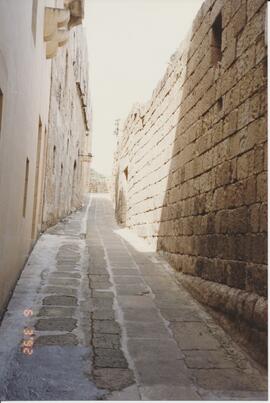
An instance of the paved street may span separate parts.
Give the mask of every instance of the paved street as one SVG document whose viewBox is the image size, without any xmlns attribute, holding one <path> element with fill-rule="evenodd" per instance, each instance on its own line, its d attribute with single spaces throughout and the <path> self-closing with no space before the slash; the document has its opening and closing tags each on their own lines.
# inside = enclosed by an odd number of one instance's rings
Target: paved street
<svg viewBox="0 0 270 403">
<path fill-rule="evenodd" d="M 39 239 L 22 274 L 9 304 L 8 309 L 0 328 L 0 400 L 164 400 L 267 400 L 267 387 L 266 374 L 240 350 L 197 302 L 177 283 L 169 266 L 160 256 L 152 252 L 128 230 L 119 228 L 115 221 L 111 202 L 107 196 L 100 194 L 91 197 L 85 207 L 51 229 Z"/>
</svg>

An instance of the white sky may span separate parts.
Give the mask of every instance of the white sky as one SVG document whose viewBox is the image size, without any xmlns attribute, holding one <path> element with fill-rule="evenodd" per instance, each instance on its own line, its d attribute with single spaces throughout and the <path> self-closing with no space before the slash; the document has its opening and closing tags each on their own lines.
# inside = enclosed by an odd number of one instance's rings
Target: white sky
<svg viewBox="0 0 270 403">
<path fill-rule="evenodd" d="M 152 92 L 163 75 L 171 56 L 185 37 L 203 0 L 86 0 L 86 13 L 84 23 L 86 30 L 90 63 L 90 86 L 93 110 L 93 154 L 92 167 L 101 173 L 111 175 L 113 152 L 116 138 L 113 134 L 115 126 L 115 120 L 119 118 L 124 121 L 135 102 L 144 103 L 151 97 Z"/>
</svg>

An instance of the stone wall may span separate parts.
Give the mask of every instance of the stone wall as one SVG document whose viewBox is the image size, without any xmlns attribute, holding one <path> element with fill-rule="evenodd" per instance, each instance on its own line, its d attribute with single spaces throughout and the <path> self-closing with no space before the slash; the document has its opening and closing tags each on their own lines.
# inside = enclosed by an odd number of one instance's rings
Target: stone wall
<svg viewBox="0 0 270 403">
<path fill-rule="evenodd" d="M 82 187 L 86 190 L 89 159 L 84 153 L 88 146 L 90 136 L 86 136 L 82 121 L 90 113 L 85 110 L 85 94 L 87 75 L 83 73 L 87 70 L 85 42 L 76 42 L 77 30 L 74 37 L 74 26 L 82 22 L 84 0 L 30 0 L 18 1 L 0 0 L 0 7 L 0 319 L 31 250 L 42 229 L 43 214 L 45 218 L 45 226 L 54 223 L 56 218 L 61 217 L 64 211 L 68 211 L 64 197 L 72 192 L 68 188 L 72 181 L 66 177 L 70 170 L 69 163 L 73 169 L 75 158 L 79 172 L 74 181 L 75 195 L 74 201 L 71 205 L 78 206 L 81 199 Z M 54 187 L 59 188 L 61 169 L 63 163 L 62 188 L 56 195 L 61 194 L 61 203 L 57 202 L 54 208 L 51 203 L 58 200 L 52 196 Z M 55 173 L 51 167 L 51 149 L 54 138 L 56 146 Z M 73 119 L 67 114 L 72 111 L 62 105 L 63 101 L 69 104 L 70 97 L 74 97 Z M 65 59 L 67 42 L 72 55 L 68 62 L 68 71 L 65 70 Z M 56 88 L 62 83 L 61 102 L 56 105 Z M 72 135 L 69 155 L 65 147 L 71 129 Z M 74 87 L 83 93 L 75 98 Z M 74 127 L 77 121 L 79 128 L 78 134 Z M 58 59 L 52 65 L 51 59 L 55 57 Z M 46 192 L 43 191 L 46 181 Z M 57 105 L 61 108 L 55 111 Z M 62 84 L 65 79 L 67 84 Z"/>
<path fill-rule="evenodd" d="M 39 190 L 36 185 L 39 172 L 44 167 L 44 160 L 45 132 L 48 118 L 51 62 L 46 59 L 46 51 L 44 39 L 44 18 L 46 7 L 54 7 L 54 0 L 24 1 L 18 1 L 1 0 L 0 5 L 0 168 L 0 318 L 14 286 L 34 242 L 37 223 L 35 219 L 35 202 L 39 196 Z M 39 158 L 36 156 L 39 149 Z"/>
<path fill-rule="evenodd" d="M 91 158 L 90 153 L 91 144 L 90 121 L 90 96 L 88 86 L 88 59 L 84 29 L 80 26 L 73 29 L 67 46 L 59 50 L 52 63 L 52 75 L 49 118 L 48 135 L 47 161 L 45 191 L 45 200 L 43 216 L 43 229 L 56 223 L 58 219 L 64 217 L 74 209 L 78 208 L 83 204 L 84 195 L 88 190 L 90 162 Z"/>
<path fill-rule="evenodd" d="M 179 273 L 178 277 L 198 299 L 210 307 L 221 316 L 225 314 L 223 322 L 234 324 L 235 330 L 245 337 L 245 344 L 256 348 L 256 356 L 263 360 L 265 356 L 266 337 L 267 253 L 267 151 L 266 138 L 267 128 L 266 107 L 267 87 L 266 48 L 266 2 L 261 0 L 207 0 L 202 6 L 193 23 L 191 31 L 187 39 L 171 58 L 167 71 L 153 93 L 151 100 L 145 105 L 136 105 L 126 120 L 119 137 L 115 161 L 115 198 L 117 218 L 165 254 L 168 260 Z"/>
</svg>

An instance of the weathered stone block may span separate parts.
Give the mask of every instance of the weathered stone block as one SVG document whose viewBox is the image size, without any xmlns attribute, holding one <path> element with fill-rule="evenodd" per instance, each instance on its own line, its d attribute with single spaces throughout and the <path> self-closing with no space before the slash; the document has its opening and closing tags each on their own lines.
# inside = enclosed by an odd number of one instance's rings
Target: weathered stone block
<svg viewBox="0 0 270 403">
<path fill-rule="evenodd" d="M 229 68 L 234 61 L 236 57 L 236 40 L 234 39 L 231 40 L 233 41 L 229 44 L 231 45 L 225 49 L 223 53 L 222 62 L 222 66 L 224 69 L 225 70 Z"/>
<path fill-rule="evenodd" d="M 256 205 L 252 205 L 249 210 L 249 231 L 252 232 L 256 233 L 259 232 L 260 228 L 260 204 L 254 204 Z"/>
<path fill-rule="evenodd" d="M 265 0 L 247 0 L 247 17 L 249 21 L 264 3 L 265 5 Z"/>
<path fill-rule="evenodd" d="M 154 92 L 145 115 L 143 127 L 138 126 L 137 117 L 131 114 L 118 147 L 119 154 L 116 158 L 116 168 L 128 155 L 132 163 L 130 167 L 130 179 L 127 184 L 128 194 L 127 224 L 141 236 L 158 247 L 176 270 L 191 274 L 194 282 L 192 286 L 201 301 L 244 322 L 256 331 L 259 321 L 252 319 L 252 311 L 247 302 L 244 316 L 244 302 L 249 294 L 265 295 L 267 282 L 265 277 L 267 212 L 266 203 L 267 139 L 267 89 L 265 27 L 266 8 L 262 0 L 230 0 L 222 1 L 208 0 L 203 6 L 194 24 L 194 29 L 184 49 L 176 52 L 166 73 Z M 222 11 L 222 27 L 218 27 L 217 15 Z M 216 48 L 217 63 L 213 65 L 213 50 L 211 46 Z M 196 279 L 199 285 L 195 287 Z"/>
<path fill-rule="evenodd" d="M 267 175 L 265 171 L 257 176 L 257 184 L 256 188 L 257 194 L 257 201 L 267 202 Z"/>
<path fill-rule="evenodd" d="M 246 23 L 247 17 L 246 3 L 244 2 L 245 3 L 241 3 L 241 5 L 236 13 L 233 18 L 232 21 L 234 36 L 237 36 L 239 33 L 244 28 Z"/>
</svg>

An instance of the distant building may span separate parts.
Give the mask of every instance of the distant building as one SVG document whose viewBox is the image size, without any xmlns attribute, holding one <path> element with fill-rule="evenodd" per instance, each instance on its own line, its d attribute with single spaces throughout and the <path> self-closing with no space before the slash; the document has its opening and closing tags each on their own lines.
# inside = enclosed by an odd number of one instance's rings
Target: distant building
<svg viewBox="0 0 270 403">
<path fill-rule="evenodd" d="M 89 188 L 89 192 L 94 193 L 109 193 L 111 190 L 111 178 L 105 176 L 99 173 L 93 169 L 90 169 Z"/>
</svg>

